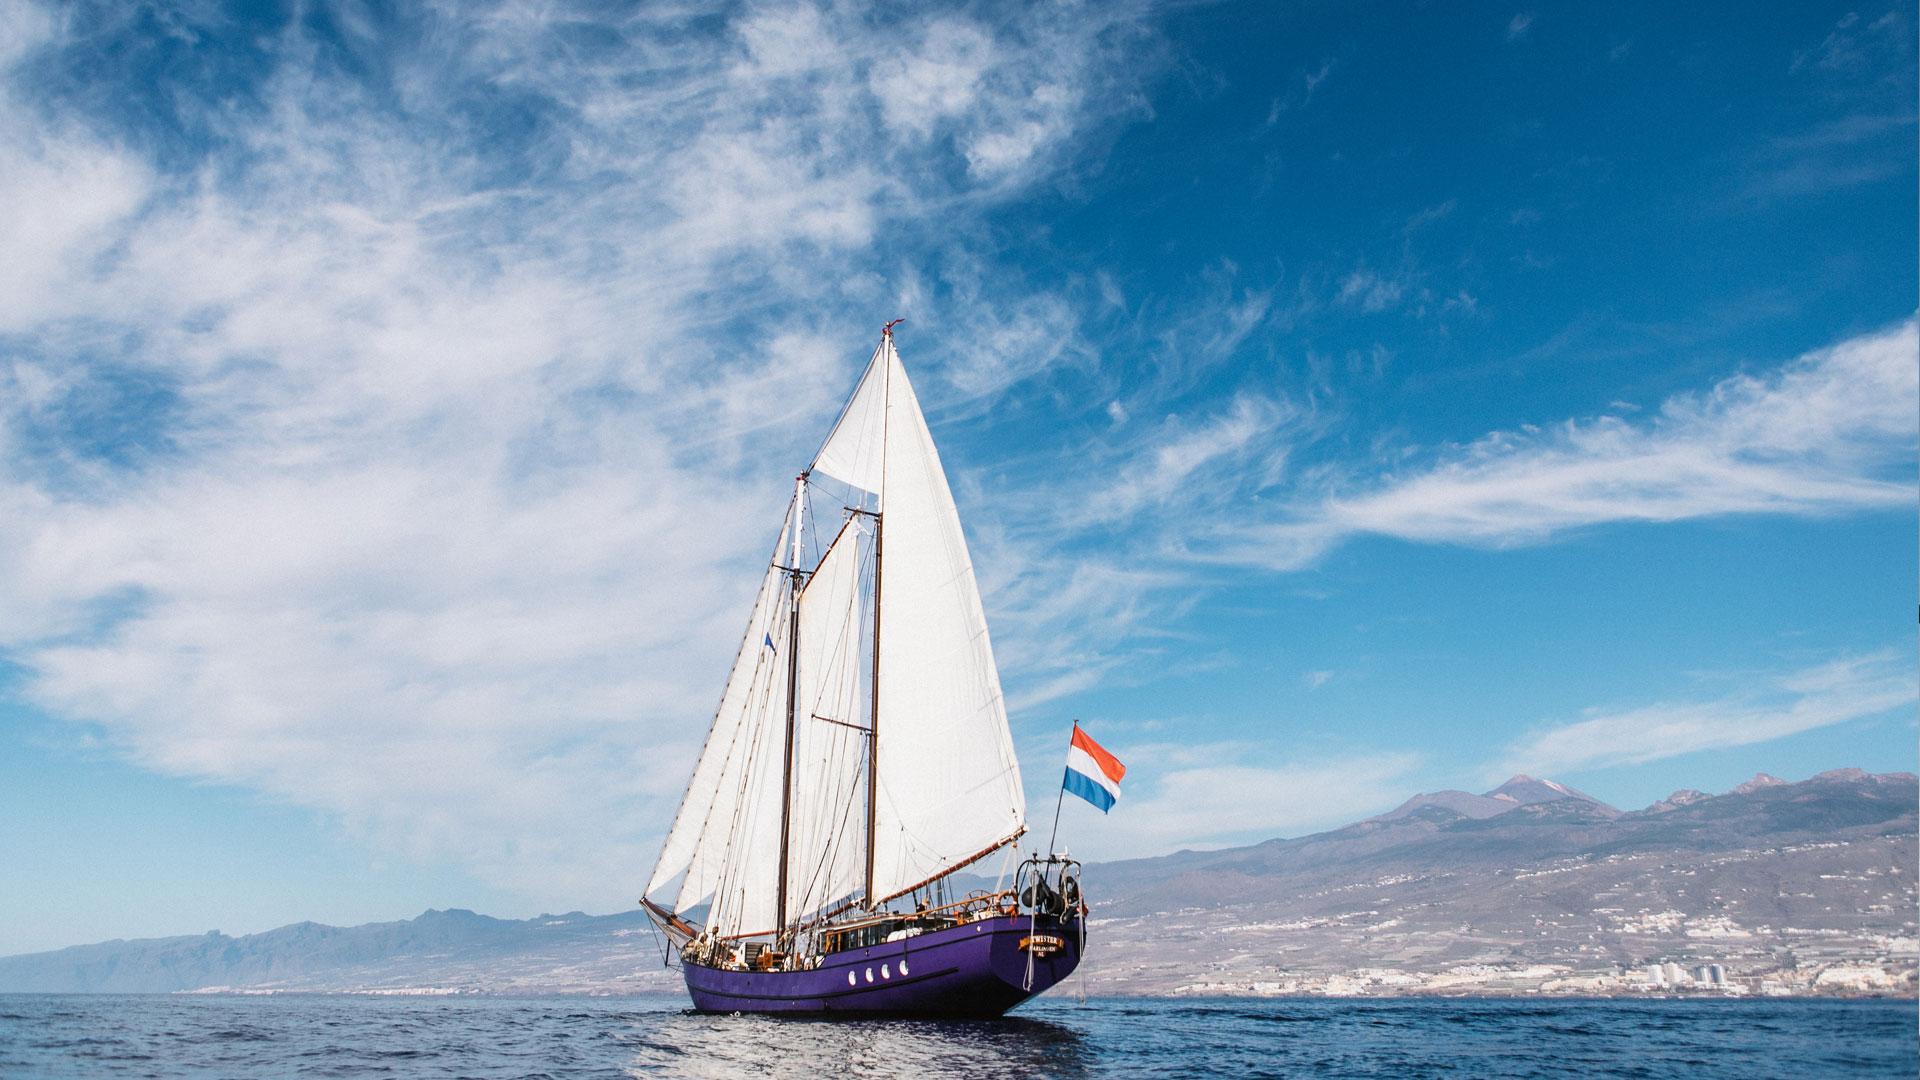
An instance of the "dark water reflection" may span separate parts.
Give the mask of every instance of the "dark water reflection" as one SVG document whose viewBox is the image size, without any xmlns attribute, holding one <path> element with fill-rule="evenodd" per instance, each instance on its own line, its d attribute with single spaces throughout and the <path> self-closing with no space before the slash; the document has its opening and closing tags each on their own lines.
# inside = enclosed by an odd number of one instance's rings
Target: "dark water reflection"
<svg viewBox="0 0 1920 1080">
<path fill-rule="evenodd" d="M 1085 1077 L 1488 1078 L 1690 1078 L 1696 1080 L 1913 1077 L 1920 1069 L 1915 1004 L 1898 1001 L 1107 1000 L 1034 1002 L 1002 1021 L 817 1021 L 689 1014 L 684 999 L 66 996 L 0 996 L 0 1078 L 392 1077 L 550 1078 L 690 1077 L 705 1080 L 774 1077 L 1072 1080 Z"/>
</svg>

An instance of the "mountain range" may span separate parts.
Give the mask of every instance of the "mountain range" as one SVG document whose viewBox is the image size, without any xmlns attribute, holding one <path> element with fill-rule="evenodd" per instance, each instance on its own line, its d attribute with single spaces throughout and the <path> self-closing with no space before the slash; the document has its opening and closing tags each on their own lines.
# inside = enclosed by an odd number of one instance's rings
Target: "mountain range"
<svg viewBox="0 0 1920 1080">
<path fill-rule="evenodd" d="M 1328 832 L 1241 847 L 1103 864 L 1088 870 L 1088 887 L 1114 915 L 1175 907 L 1270 902 L 1292 889 L 1327 887 L 1372 870 L 1458 876 L 1469 871 L 1491 873 L 1561 858 L 1664 851 L 1675 853 L 1744 850 L 1756 842 L 1785 843 L 1854 837 L 1862 830 L 1912 833 L 1920 784 L 1913 773 L 1870 774 L 1858 769 L 1837 769 L 1793 785 L 1763 774 L 1718 797 L 1683 789 L 1641 811 L 1625 812 L 1566 786 L 1521 775 L 1480 796 L 1453 790 L 1416 795 L 1392 811 Z"/>
<path fill-rule="evenodd" d="M 1804 987 L 1836 964 L 1871 968 L 1908 993 L 1915 989 L 1916 820 L 1920 783 L 1912 773 L 1874 774 L 1841 768 L 1792 785 L 1764 774 L 1720 796 L 1682 790 L 1640 811 L 1625 812 L 1564 786 L 1520 776 L 1488 793 L 1442 792 L 1418 796 L 1392 811 L 1333 831 L 1220 851 L 1192 852 L 1088 867 L 1087 883 L 1103 948 L 1088 968 L 1094 992 L 1163 993 L 1195 988 L 1282 985 L 1307 975 L 1326 980 L 1359 971 L 1396 971 L 1409 978 L 1467 969 L 1549 968 L 1598 977 L 1660 963 L 1717 964 L 1755 982 Z"/>
<path fill-rule="evenodd" d="M 1519 776 L 1481 795 L 1452 790 L 1417 795 L 1389 812 L 1332 831 L 1243 847 L 1092 865 L 1085 869 L 1093 939 L 1082 984 L 1099 993 L 1159 993 L 1272 985 L 1313 972 L 1331 979 L 1353 971 L 1445 971 L 1470 966 L 1548 965 L 1569 971 L 1614 971 L 1658 961 L 1715 962 L 1749 974 L 1802 971 L 1808 977 L 1832 964 L 1879 964 L 1911 983 L 1914 964 L 1917 777 L 1842 768 L 1793 785 L 1764 774 L 1720 796 L 1684 789 L 1640 811 L 1625 812 L 1556 782 Z M 461 910 L 435 911 L 411 919 L 343 928 L 305 922 L 239 938 L 220 934 L 104 943 L 0 959 L 0 992 L 158 992 L 221 989 L 393 992 L 425 988 L 504 993 L 628 993 L 677 991 L 679 984 L 641 913 L 548 915 L 508 921 Z"/>
</svg>

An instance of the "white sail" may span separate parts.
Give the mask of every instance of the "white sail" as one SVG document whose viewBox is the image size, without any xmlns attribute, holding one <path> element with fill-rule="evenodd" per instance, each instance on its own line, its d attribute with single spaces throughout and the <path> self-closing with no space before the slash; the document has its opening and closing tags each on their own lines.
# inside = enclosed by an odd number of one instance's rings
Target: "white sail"
<svg viewBox="0 0 1920 1080">
<path fill-rule="evenodd" d="M 868 740 L 867 704 L 871 552 L 859 518 L 845 524 L 810 578 L 801 599 L 790 821 L 787 913 L 791 920 L 845 904 L 863 885 L 865 858 L 865 778 Z"/>
<path fill-rule="evenodd" d="M 1016 836 L 1024 827 L 1024 797 L 980 597 L 954 501 L 915 395 L 888 336 L 875 366 L 884 365 L 886 398 L 881 516 L 877 728 L 878 794 L 874 825 L 874 897 L 881 901 L 934 879 Z"/>
<path fill-rule="evenodd" d="M 705 925 L 722 937 L 775 931 L 783 901 L 788 924 L 830 911 L 861 895 L 871 868 L 870 902 L 881 902 L 938 878 L 1017 836 L 1024 827 L 1024 799 L 984 616 L 956 509 L 928 428 L 888 335 L 814 462 L 813 469 L 878 498 L 879 519 L 853 513 L 795 598 L 795 575 L 776 558 L 769 567 L 706 746 L 646 892 L 651 894 L 682 876 L 674 911 L 711 903 Z M 806 501 L 804 489 L 797 496 L 777 552 L 786 555 Z M 796 680 L 789 756 L 788 678 Z M 784 897 L 779 884 L 784 846 L 787 881 Z M 797 633 L 800 647 L 790 662 L 790 635 Z"/>
<path fill-rule="evenodd" d="M 673 908 L 680 911 L 710 902 L 709 923 L 724 933 L 748 933 L 770 929 L 774 925 L 779 841 L 781 757 L 784 737 L 789 576 L 776 566 L 769 567 L 706 745 L 646 891 L 649 895 L 685 871 Z"/>
<path fill-rule="evenodd" d="M 854 393 L 815 459 L 812 468 L 868 492 L 880 493 L 884 464 L 883 452 L 886 430 L 888 368 L 897 365 L 897 360 L 887 360 L 893 354 L 888 337 L 875 353 Z"/>
</svg>

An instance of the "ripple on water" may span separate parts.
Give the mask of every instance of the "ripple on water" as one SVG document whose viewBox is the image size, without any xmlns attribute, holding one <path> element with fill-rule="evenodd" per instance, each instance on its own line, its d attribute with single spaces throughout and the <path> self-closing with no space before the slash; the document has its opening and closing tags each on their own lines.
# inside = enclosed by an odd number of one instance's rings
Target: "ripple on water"
<svg viewBox="0 0 1920 1080">
<path fill-rule="evenodd" d="M 1920 1052 L 1913 1006 L 1909 1002 L 1349 1000 L 1299 999 L 1040 1001 L 1001 1021 L 819 1021 L 691 1014 L 680 999 L 412 999 L 309 996 L 243 997 L 0 997 L 0 1076 L 20 1080 L 135 1076 L 169 1080 L 210 1076 L 472 1078 L 476 1080 L 570 1080 L 663 1077 L 721 1080 L 796 1075 L 852 1080 L 879 1077 L 1075 1079 L 1098 1077 L 1375 1077 L 1387 1080 L 1455 1074 L 1504 1080 L 1606 1080 L 1679 1076 L 1700 1080 L 1911 1078 Z"/>
</svg>

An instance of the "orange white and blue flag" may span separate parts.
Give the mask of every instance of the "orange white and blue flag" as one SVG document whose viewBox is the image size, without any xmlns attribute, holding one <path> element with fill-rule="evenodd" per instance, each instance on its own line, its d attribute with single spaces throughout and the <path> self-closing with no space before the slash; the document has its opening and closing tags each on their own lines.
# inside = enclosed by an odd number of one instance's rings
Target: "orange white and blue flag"
<svg viewBox="0 0 1920 1080">
<path fill-rule="evenodd" d="M 1088 801 L 1104 813 L 1108 812 L 1120 794 L 1120 782 L 1126 771 L 1125 766 L 1076 725 L 1073 730 L 1063 783 L 1064 789 Z"/>
</svg>

